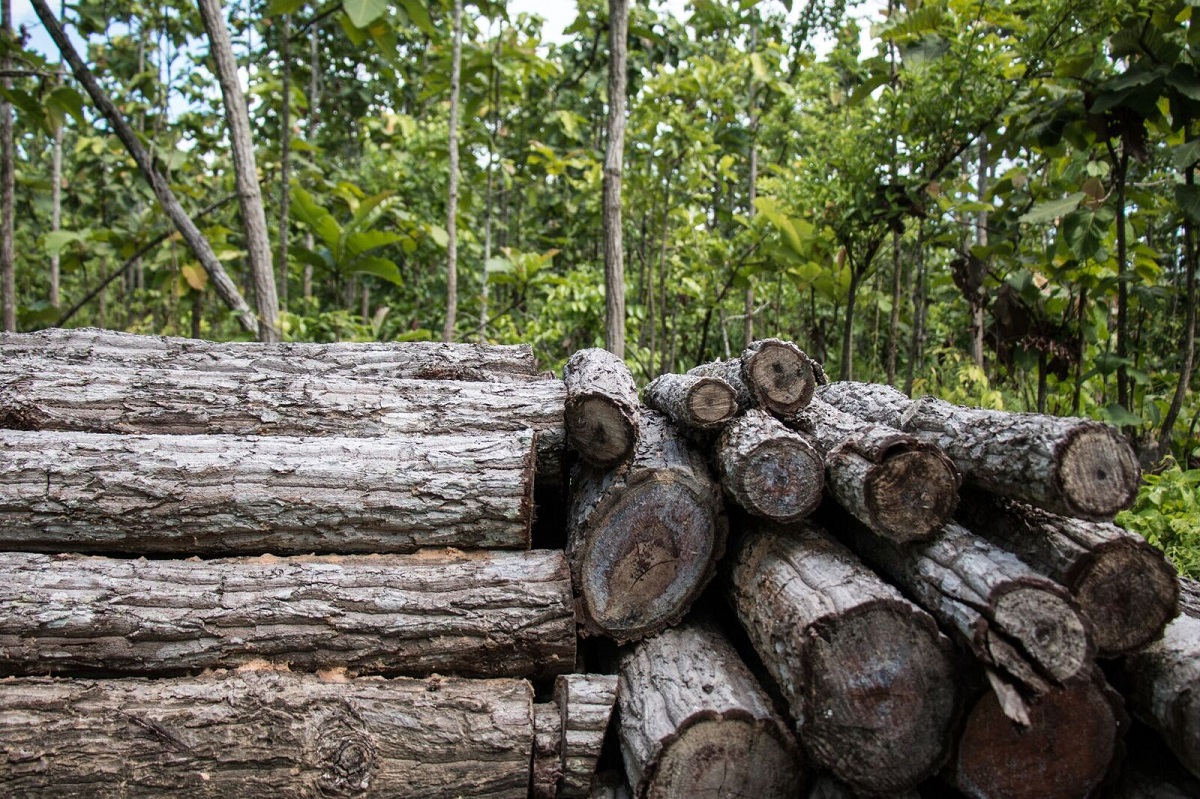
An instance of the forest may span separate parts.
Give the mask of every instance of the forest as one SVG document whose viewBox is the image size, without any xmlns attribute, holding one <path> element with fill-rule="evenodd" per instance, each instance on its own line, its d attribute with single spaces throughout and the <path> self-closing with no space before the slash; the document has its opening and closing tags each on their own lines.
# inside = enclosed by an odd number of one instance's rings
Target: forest
<svg viewBox="0 0 1200 799">
<path fill-rule="evenodd" d="M 870 380 L 967 405 L 1097 418 L 1118 426 L 1135 442 L 1146 473 L 1142 494 L 1122 520 L 1168 550 L 1183 571 L 1200 572 L 1200 400 L 1194 387 L 1200 146 L 1200 30 L 1184 0 L 810 0 L 692 0 L 681 11 L 623 0 L 579 0 L 576 19 L 559 35 L 547 35 L 541 18 L 490 0 L 247 0 L 222 6 L 215 0 L 84 0 L 55 7 L 33 0 L 36 15 L 14 26 L 12 2 L 4 0 L 0 52 L 0 258 L 6 331 L 83 326 L 223 340 L 378 341 L 445 340 L 532 344 L 542 367 L 556 371 L 579 348 L 606 345 L 622 354 L 639 382 L 739 352 L 751 340 L 772 335 L 796 341 L 836 379 Z"/>
</svg>

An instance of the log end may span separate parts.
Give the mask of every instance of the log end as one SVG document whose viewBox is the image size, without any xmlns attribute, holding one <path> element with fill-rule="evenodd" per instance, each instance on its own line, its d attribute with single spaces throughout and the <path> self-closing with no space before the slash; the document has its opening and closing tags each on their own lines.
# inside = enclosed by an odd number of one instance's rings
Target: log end
<svg viewBox="0 0 1200 799">
<path fill-rule="evenodd" d="M 713 377 L 703 377 L 689 391 L 687 397 L 687 408 L 698 426 L 709 428 L 716 427 L 733 418 L 738 412 L 737 392 L 724 380 Z"/>
<path fill-rule="evenodd" d="M 824 484 L 824 462 L 812 447 L 798 446 L 793 438 L 777 438 L 764 441 L 754 448 L 743 461 L 735 478 L 738 484 L 734 494 L 747 511 L 759 517 L 782 523 L 798 521 L 812 513 L 820 503 Z"/>
<path fill-rule="evenodd" d="M 1178 614 L 1179 586 L 1174 569 L 1161 553 L 1140 540 L 1121 538 L 1106 547 L 1097 549 L 1075 576 L 1070 586 L 1084 616 L 1090 621 L 1099 655 L 1112 657 L 1140 649 L 1160 637 L 1167 623 Z"/>
<path fill-rule="evenodd" d="M 1011 640 L 1020 642 L 1020 649 L 1050 678 L 1060 683 L 1070 680 L 1086 668 L 1094 652 L 1090 629 L 1071 601 L 1048 590 L 1043 586 L 1030 586 L 1017 584 L 993 601 L 993 620 L 998 630 Z"/>
<path fill-rule="evenodd" d="M 757 343 L 756 351 L 744 360 L 743 367 L 746 378 L 760 406 L 781 418 L 790 418 L 810 403 L 817 383 L 812 361 L 794 345 L 779 340 L 767 340 Z"/>
<path fill-rule="evenodd" d="M 1095 521 L 1109 520 L 1119 511 L 1130 506 L 1136 497 L 1141 471 L 1134 451 L 1119 431 L 1106 425 L 1087 424 L 1066 440 L 1058 454 L 1056 479 L 1069 514 Z"/>
<path fill-rule="evenodd" d="M 873 467 L 865 480 L 864 491 L 866 506 L 874 521 L 873 528 L 899 543 L 927 540 L 951 519 L 958 502 L 959 475 L 954 465 L 939 449 L 911 449 L 904 447 L 888 453 L 880 463 Z"/>
<path fill-rule="evenodd" d="M 637 421 L 635 416 L 606 397 L 595 395 L 585 395 L 568 401 L 565 414 L 568 441 L 585 461 L 602 468 L 609 468 L 625 462 L 632 454 L 637 440 Z"/>
</svg>

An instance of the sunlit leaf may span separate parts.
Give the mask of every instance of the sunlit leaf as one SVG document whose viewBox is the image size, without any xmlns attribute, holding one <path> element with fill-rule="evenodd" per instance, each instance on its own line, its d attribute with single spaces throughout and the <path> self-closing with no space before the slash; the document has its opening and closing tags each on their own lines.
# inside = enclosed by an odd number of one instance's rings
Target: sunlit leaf
<svg viewBox="0 0 1200 799">
<path fill-rule="evenodd" d="M 359 28 L 365 28 L 387 10 L 387 0 L 343 0 L 342 6 L 352 23 Z"/>
</svg>

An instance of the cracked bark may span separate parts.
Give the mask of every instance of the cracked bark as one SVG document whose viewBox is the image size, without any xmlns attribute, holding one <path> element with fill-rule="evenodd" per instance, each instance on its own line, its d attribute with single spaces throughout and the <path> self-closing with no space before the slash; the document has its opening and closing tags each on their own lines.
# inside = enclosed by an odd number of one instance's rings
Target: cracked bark
<svg viewBox="0 0 1200 799">
<path fill-rule="evenodd" d="M 617 697 L 617 677 L 613 675 L 589 674 L 558 675 L 555 682 L 555 701 L 560 711 L 562 779 L 558 793 L 559 799 L 583 799 L 588 796 L 593 784 L 602 747 Z"/>
<path fill-rule="evenodd" d="M 813 512 L 820 503 L 825 475 L 824 460 L 806 435 L 792 431 L 764 411 L 750 410 L 727 425 L 717 442 L 716 460 L 721 481 L 727 495 L 740 506 L 755 516 L 782 523 L 798 521 Z"/>
<path fill-rule="evenodd" d="M 1182 765 L 1194 775 L 1200 778 L 1200 619 L 1184 613 L 1167 626 L 1162 638 L 1142 651 L 1127 656 L 1123 662 L 1125 675 L 1131 686 L 1128 696 L 1131 710 L 1137 717 L 1161 734 Z"/>
<path fill-rule="evenodd" d="M 628 368 L 620 358 L 607 350 L 593 349 L 578 350 L 568 360 L 562 372 L 566 389 L 565 414 L 568 444 L 587 462 L 601 468 L 614 467 L 626 461 L 632 454 L 637 441 L 639 404 L 636 386 Z"/>
</svg>

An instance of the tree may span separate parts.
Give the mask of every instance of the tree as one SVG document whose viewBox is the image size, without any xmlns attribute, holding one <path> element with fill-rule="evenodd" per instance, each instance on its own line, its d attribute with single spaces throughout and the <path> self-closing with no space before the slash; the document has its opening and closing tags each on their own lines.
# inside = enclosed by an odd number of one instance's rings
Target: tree
<svg viewBox="0 0 1200 799">
<path fill-rule="evenodd" d="M 14 177 L 13 108 L 6 96 L 0 99 L 0 304 L 2 308 L 2 325 L 4 331 L 16 332 L 16 305 L 14 250 L 15 227 L 14 210 Z M 0 62 L 0 70 L 4 73 L 0 83 L 6 95 L 11 86 L 9 75 L 11 64 L 8 51 L 14 44 L 12 24 L 11 0 L 0 0 L 0 47 L 4 47 L 4 55 Z"/>
<path fill-rule="evenodd" d="M 605 345 L 607 349 L 623 359 L 625 351 L 625 293 L 621 201 L 626 105 L 626 84 L 628 21 L 628 0 L 609 0 L 609 52 L 608 117 L 603 189 L 604 251 L 606 301 Z"/>
<path fill-rule="evenodd" d="M 452 46 L 449 129 L 448 136 L 449 170 L 447 212 L 447 265 L 446 314 L 442 338 L 446 343 L 454 340 L 458 301 L 457 290 L 457 217 L 459 170 L 458 130 L 461 69 L 463 12 L 462 0 L 454 0 L 452 23 Z"/>
</svg>

